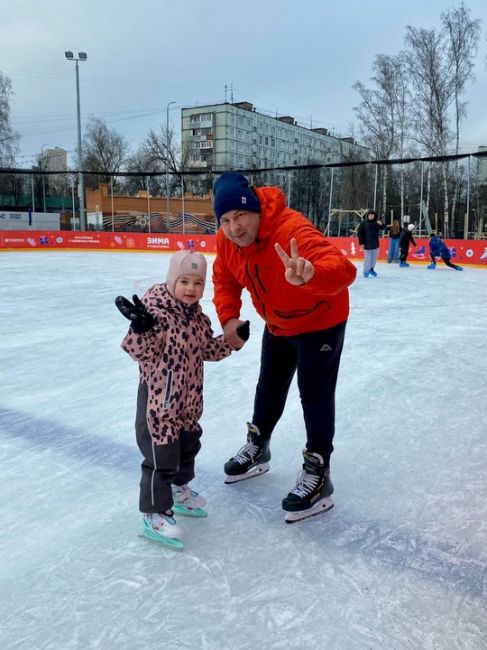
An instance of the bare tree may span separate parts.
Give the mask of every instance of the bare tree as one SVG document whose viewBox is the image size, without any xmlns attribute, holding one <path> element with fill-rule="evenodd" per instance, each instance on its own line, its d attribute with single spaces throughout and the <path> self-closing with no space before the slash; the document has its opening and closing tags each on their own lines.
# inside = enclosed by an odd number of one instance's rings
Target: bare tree
<svg viewBox="0 0 487 650">
<path fill-rule="evenodd" d="M 447 51 L 448 63 L 451 69 L 452 85 L 455 116 L 455 153 L 459 154 L 460 128 L 460 122 L 466 114 L 466 102 L 461 102 L 461 97 L 464 93 L 467 82 L 473 78 L 474 59 L 476 55 L 480 36 L 480 20 L 470 18 L 470 11 L 462 2 L 460 7 L 449 10 L 441 15 L 443 30 L 443 34 L 447 44 Z M 451 224 L 453 227 L 459 187 L 459 168 L 458 160 L 455 164 L 455 179 L 451 215 Z"/>
<path fill-rule="evenodd" d="M 406 37 L 406 53 L 405 58 L 412 86 L 412 102 L 411 107 L 413 127 L 413 139 L 422 144 L 430 155 L 442 156 L 446 154 L 451 135 L 448 110 L 453 97 L 453 88 L 451 72 L 441 32 L 408 26 Z M 448 205 L 447 162 L 442 162 L 443 180 L 443 218 L 445 234 L 448 234 Z M 431 165 L 428 170 L 426 203 L 429 208 L 431 181 Z"/>
<path fill-rule="evenodd" d="M 16 167 L 15 157 L 18 152 L 19 135 L 13 128 L 10 121 L 11 109 L 11 101 L 13 93 L 11 81 L 9 77 L 0 71 L 0 167 Z M 21 192 L 22 182 L 21 176 L 10 174 L 0 174 L 0 192 L 7 193 L 19 197 Z"/>
<path fill-rule="evenodd" d="M 147 189 L 147 174 L 159 173 L 159 176 L 151 176 L 149 184 L 150 191 L 153 196 L 165 194 L 165 187 L 160 165 L 158 161 L 151 158 L 144 145 L 140 145 L 136 152 L 127 158 L 126 163 L 127 172 L 141 172 L 139 176 L 130 176 L 123 179 L 122 183 L 123 191 L 131 195 L 136 194 L 138 191 Z"/>
<path fill-rule="evenodd" d="M 84 134 L 83 145 L 83 166 L 87 171 L 94 172 L 99 172 L 99 174 L 87 174 L 85 180 L 87 186 L 95 187 L 101 182 L 109 183 L 113 173 L 120 171 L 128 152 L 128 144 L 124 137 L 115 130 L 107 125 L 106 121 L 101 118 L 91 117 L 88 123 Z"/>
<path fill-rule="evenodd" d="M 159 133 L 151 129 L 146 139 L 143 144 L 143 154 L 147 162 L 151 165 L 158 164 L 160 173 L 170 172 L 171 176 L 171 183 L 168 191 L 172 194 L 177 187 L 182 187 L 183 182 L 183 177 L 181 173 L 186 168 L 189 157 L 189 149 L 179 147 L 176 141 L 175 133 L 172 128 L 167 129 L 161 126 Z"/>
<path fill-rule="evenodd" d="M 314 168 L 298 170 L 293 173 L 292 184 L 292 191 L 289 206 L 305 214 L 312 223 L 319 229 L 324 231 L 326 225 L 328 213 L 329 187 L 329 171 L 318 167 Z M 319 161 L 308 159 L 307 164 L 317 164 Z"/>
<path fill-rule="evenodd" d="M 374 70 L 372 78 L 375 87 L 367 88 L 362 82 L 356 82 L 353 87 L 359 94 L 362 100 L 360 105 L 354 109 L 359 119 L 361 135 L 365 144 L 372 150 L 376 159 L 389 159 L 394 155 L 403 156 L 407 133 L 407 86 L 403 56 L 388 56 L 380 54 L 376 56 L 373 66 Z M 383 210 L 386 211 L 387 199 L 387 181 L 388 169 L 385 165 L 382 170 Z M 400 183 L 403 189 L 403 179 Z M 402 200 L 402 212 L 404 210 Z"/>
</svg>

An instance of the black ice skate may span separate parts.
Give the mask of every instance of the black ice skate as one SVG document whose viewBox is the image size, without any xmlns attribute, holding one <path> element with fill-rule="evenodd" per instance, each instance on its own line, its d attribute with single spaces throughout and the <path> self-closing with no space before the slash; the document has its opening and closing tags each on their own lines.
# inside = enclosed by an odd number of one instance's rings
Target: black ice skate
<svg viewBox="0 0 487 650">
<path fill-rule="evenodd" d="M 248 429 L 247 442 L 224 466 L 225 476 L 225 483 L 232 483 L 258 476 L 269 471 L 269 462 L 271 457 L 269 445 L 270 441 L 269 438 L 263 438 L 257 426 L 247 422 Z"/>
<path fill-rule="evenodd" d="M 304 463 L 297 479 L 296 485 L 282 502 L 282 507 L 287 513 L 285 519 L 286 523 L 293 523 L 327 511 L 333 507 L 333 502 L 330 497 L 334 489 L 331 480 L 329 467 L 325 467 L 323 459 L 321 455 L 303 450 Z"/>
</svg>

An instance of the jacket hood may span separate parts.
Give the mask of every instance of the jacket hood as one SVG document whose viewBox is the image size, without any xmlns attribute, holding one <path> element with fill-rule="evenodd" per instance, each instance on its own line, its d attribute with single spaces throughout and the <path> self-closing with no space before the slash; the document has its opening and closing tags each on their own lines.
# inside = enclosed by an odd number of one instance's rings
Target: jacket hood
<svg viewBox="0 0 487 650">
<path fill-rule="evenodd" d="M 286 199 L 282 190 L 277 187 L 263 187 L 259 188 L 254 188 L 261 204 L 261 219 L 258 234 L 258 240 L 266 239 L 270 234 L 273 229 L 273 219 L 286 208 Z"/>
</svg>

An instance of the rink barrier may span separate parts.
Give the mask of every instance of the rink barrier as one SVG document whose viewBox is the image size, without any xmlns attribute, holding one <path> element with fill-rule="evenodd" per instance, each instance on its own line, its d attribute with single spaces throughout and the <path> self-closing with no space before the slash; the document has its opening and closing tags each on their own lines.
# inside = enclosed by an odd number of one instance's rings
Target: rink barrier
<svg viewBox="0 0 487 650">
<path fill-rule="evenodd" d="M 63 250 L 87 250 L 121 252 L 171 252 L 191 246 L 198 251 L 211 254 L 216 252 L 216 235 L 145 233 L 81 231 L 41 231 L 37 230 L 21 231 L 0 231 L 0 251 Z M 466 240 L 456 239 L 445 241 L 450 250 L 453 262 L 458 263 L 487 267 L 487 240 Z M 330 241 L 341 250 L 344 255 L 351 259 L 359 261 L 364 257 L 355 237 L 328 237 Z M 428 239 L 417 239 L 417 248 L 410 246 L 409 262 L 430 262 Z M 389 241 L 387 237 L 380 240 L 379 260 L 386 260 Z"/>
</svg>

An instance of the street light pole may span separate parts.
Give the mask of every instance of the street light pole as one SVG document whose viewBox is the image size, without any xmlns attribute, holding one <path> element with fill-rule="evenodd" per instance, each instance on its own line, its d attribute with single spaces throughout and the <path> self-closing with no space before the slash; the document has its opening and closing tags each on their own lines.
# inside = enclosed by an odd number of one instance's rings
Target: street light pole
<svg viewBox="0 0 487 650">
<path fill-rule="evenodd" d="M 174 101 L 172 101 L 167 104 L 166 111 L 166 178 L 165 176 L 166 184 L 166 220 L 167 230 L 169 234 L 170 228 L 170 224 L 169 209 L 170 205 L 169 200 L 169 181 L 168 164 L 169 142 L 169 105 L 177 103 Z"/>
<path fill-rule="evenodd" d="M 79 207 L 80 219 L 80 230 L 86 230 L 86 220 L 84 196 L 84 182 L 82 168 L 83 168 L 82 155 L 81 127 L 80 104 L 79 77 L 78 61 L 87 61 L 87 54 L 84 52 L 78 52 L 78 58 L 74 57 L 73 52 L 68 51 L 64 53 L 68 60 L 74 60 L 76 65 L 76 82 L 77 104 L 77 124 L 78 146 L 78 172 L 79 176 L 78 183 Z"/>
<path fill-rule="evenodd" d="M 43 201 L 43 212 L 46 213 L 46 202 L 45 181 L 45 173 L 44 175 L 45 168 L 44 147 L 48 145 L 47 144 L 43 144 L 41 148 L 41 155 L 42 175 L 42 179 Z"/>
</svg>

